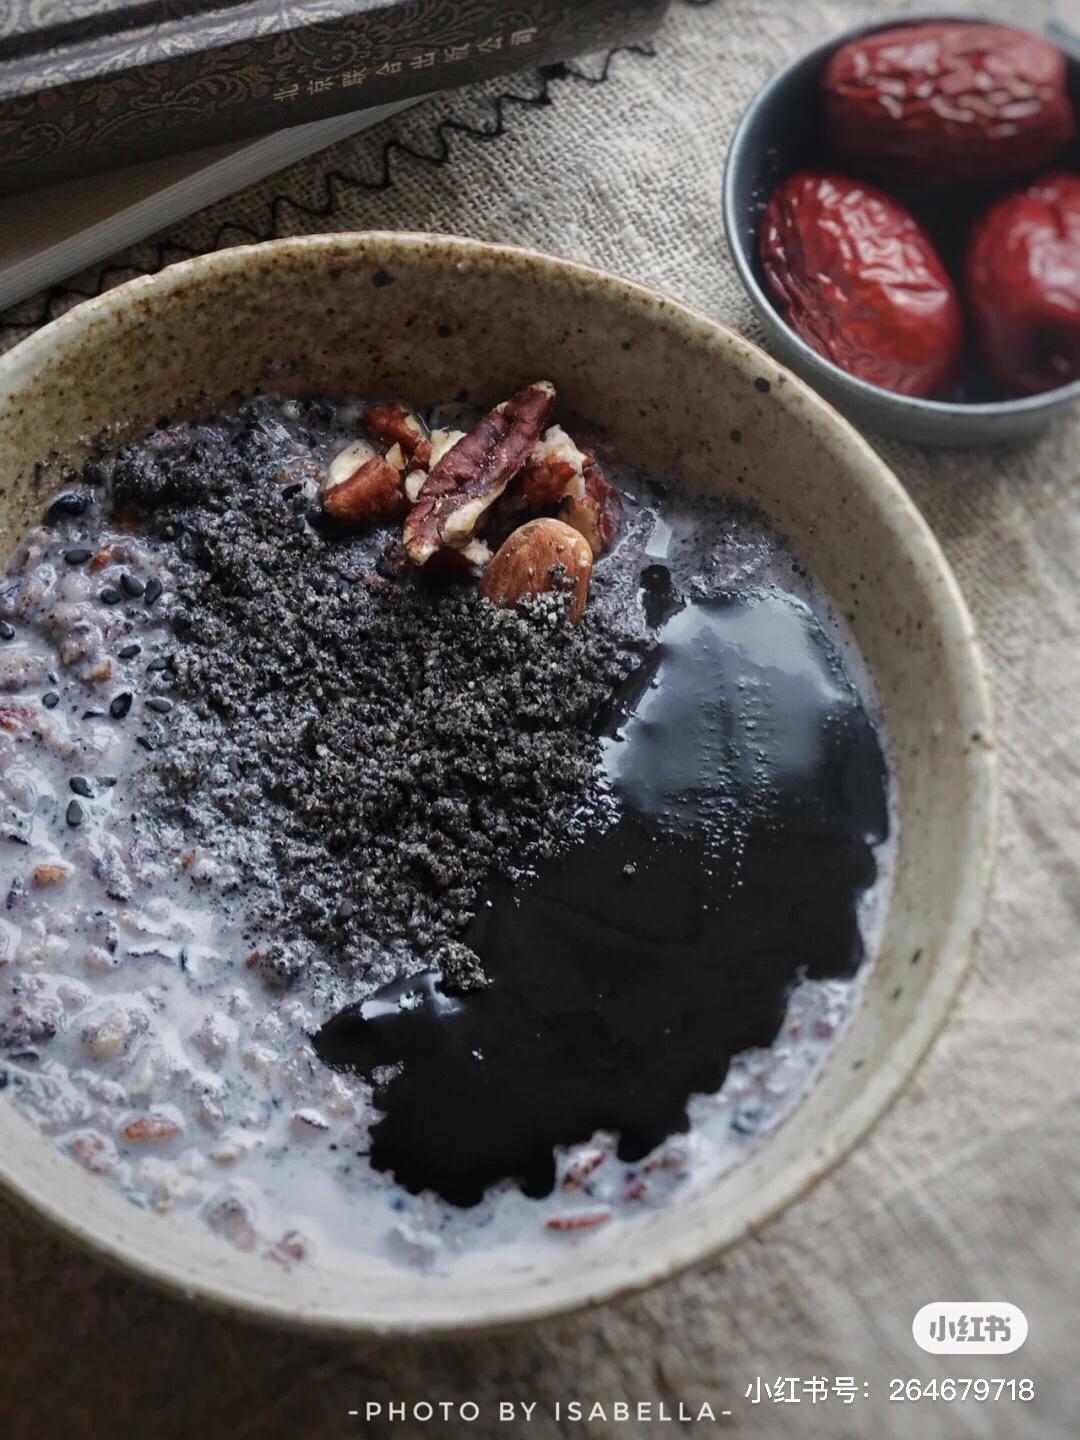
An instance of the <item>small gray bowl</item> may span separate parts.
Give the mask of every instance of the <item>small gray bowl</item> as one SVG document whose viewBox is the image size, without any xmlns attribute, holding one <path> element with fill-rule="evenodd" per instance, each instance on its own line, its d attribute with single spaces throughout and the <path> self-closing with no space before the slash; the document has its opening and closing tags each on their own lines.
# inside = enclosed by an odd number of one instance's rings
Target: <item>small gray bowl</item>
<svg viewBox="0 0 1080 1440">
<path fill-rule="evenodd" d="M 775 354 L 854 422 L 882 435 L 934 446 L 971 446 L 1024 438 L 1041 430 L 1055 415 L 1080 398 L 1080 380 L 1034 397 L 937 401 L 899 395 L 853 377 L 806 345 L 782 318 L 766 292 L 758 256 L 758 232 L 764 207 L 775 186 L 788 175 L 802 168 L 830 167 L 819 84 L 822 71 L 836 48 L 854 38 L 895 26 L 974 17 L 939 12 L 878 18 L 841 32 L 785 66 L 760 90 L 738 124 L 729 150 L 723 186 L 723 216 L 728 243 L 741 279 L 767 332 L 768 342 Z M 1057 32 L 1051 37 L 1067 54 L 1073 104 L 1080 115 L 1080 52 L 1067 35 Z M 1069 168 L 1080 168 L 1080 143 L 1075 143 L 1062 162 Z M 954 197 L 942 194 L 935 199 L 942 210 L 949 210 Z"/>
</svg>

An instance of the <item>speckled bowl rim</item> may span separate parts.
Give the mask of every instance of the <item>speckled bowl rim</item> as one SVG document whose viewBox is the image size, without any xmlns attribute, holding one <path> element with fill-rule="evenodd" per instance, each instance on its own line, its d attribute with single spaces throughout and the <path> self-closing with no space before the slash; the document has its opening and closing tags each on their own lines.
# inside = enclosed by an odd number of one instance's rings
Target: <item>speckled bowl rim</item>
<svg viewBox="0 0 1080 1440">
<path fill-rule="evenodd" d="M 722 210 L 726 241 L 740 279 L 761 317 L 777 326 L 810 374 L 817 371 L 855 398 L 891 409 L 897 417 L 929 416 L 991 421 L 1001 417 L 1031 416 L 1053 411 L 1080 398 L 1080 379 L 1040 394 L 1003 400 L 963 403 L 903 395 L 872 384 L 842 369 L 805 342 L 783 317 L 756 277 L 753 258 L 743 234 L 735 188 L 737 171 L 747 146 L 747 136 L 760 110 L 787 87 L 793 74 L 813 58 L 825 58 L 846 42 L 887 29 L 951 20 L 988 24 L 1006 23 L 990 17 L 943 11 L 896 12 L 860 22 L 836 32 L 792 58 L 757 91 L 740 117 L 729 146 L 722 183 Z M 1066 55 L 1069 65 L 1080 66 L 1080 60 L 1059 36 L 1053 41 Z M 1028 30 L 1023 25 L 1009 28 Z"/>
<path fill-rule="evenodd" d="M 354 1313 L 325 1313 L 249 1292 L 220 1279 L 194 1278 L 185 1268 L 182 1249 L 162 1245 L 157 1252 L 136 1257 L 42 1187 L 29 1182 L 21 1172 L 17 1150 L 0 1152 L 0 1185 L 8 1196 L 104 1261 L 167 1292 L 218 1312 L 326 1338 L 379 1342 L 391 1339 L 452 1339 L 516 1327 L 602 1304 L 650 1287 L 710 1259 L 757 1231 L 809 1190 L 857 1145 L 897 1100 L 948 1017 L 972 959 L 992 877 L 996 839 L 998 768 L 990 688 L 970 613 L 937 540 L 894 474 L 854 427 L 795 375 L 787 375 L 783 386 L 772 386 L 770 403 L 785 406 L 842 441 L 863 484 L 888 514 L 900 550 L 919 559 L 935 594 L 943 641 L 965 669 L 963 721 L 985 739 L 965 760 L 970 786 L 965 829 L 967 856 L 948 925 L 943 927 L 935 982 L 901 1040 L 810 1156 L 791 1164 L 753 1212 L 735 1222 L 720 1212 L 709 1235 L 689 1236 L 682 1232 L 648 1255 L 621 1246 L 620 1259 L 597 1277 L 568 1280 L 557 1294 L 540 1286 L 493 1311 L 448 1316 L 440 1310 L 390 1322 L 365 1314 L 362 1296 Z M 689 337 L 706 331 L 749 382 L 776 364 L 765 352 L 709 315 L 655 289 L 598 268 L 531 249 L 432 233 L 379 231 L 296 237 L 204 254 L 125 283 L 73 308 L 0 357 L 0 391 L 26 362 L 35 362 L 59 343 L 70 343 L 99 316 L 138 307 L 145 296 L 163 296 L 219 269 L 243 269 L 253 255 L 297 256 L 304 251 L 370 245 L 405 253 L 435 248 L 464 262 L 479 260 L 526 271 L 537 283 L 559 271 L 595 293 L 629 299 L 679 323 Z M 43 1143 L 86 1184 L 100 1183 L 55 1151 L 52 1140 L 27 1125 L 28 1143 Z"/>
</svg>

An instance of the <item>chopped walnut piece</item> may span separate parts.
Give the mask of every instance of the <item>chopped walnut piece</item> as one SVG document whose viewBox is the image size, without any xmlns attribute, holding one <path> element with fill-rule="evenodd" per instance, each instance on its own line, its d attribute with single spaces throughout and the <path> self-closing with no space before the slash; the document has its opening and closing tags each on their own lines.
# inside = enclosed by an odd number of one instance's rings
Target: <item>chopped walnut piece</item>
<svg viewBox="0 0 1080 1440">
<path fill-rule="evenodd" d="M 482 518 L 524 463 L 549 418 L 555 399 L 554 385 L 547 381 L 535 382 L 487 414 L 433 466 L 405 523 L 404 544 L 412 563 L 424 566 L 442 546 L 462 550 L 473 540 Z"/>
<path fill-rule="evenodd" d="M 370 520 L 395 518 L 403 512 L 406 503 L 400 474 L 380 456 L 374 456 L 366 461 L 345 480 L 332 486 L 323 496 L 323 510 L 340 523 L 358 523 Z"/>
<path fill-rule="evenodd" d="M 589 455 L 584 470 L 584 494 L 580 499 L 571 494 L 564 499 L 560 507 L 560 517 L 588 540 L 595 558 L 601 555 L 612 545 L 621 513 L 621 503 L 616 490 L 604 477 L 599 463 Z"/>
<path fill-rule="evenodd" d="M 388 403 L 369 406 L 362 416 L 362 423 L 370 432 L 390 447 L 395 444 L 400 445 L 404 456 L 418 465 L 426 467 L 430 463 L 431 443 L 418 417 L 401 403 Z"/>
<path fill-rule="evenodd" d="M 483 539 L 475 538 L 462 548 L 441 547 L 427 564 L 430 570 L 449 573 L 464 572 L 478 567 L 484 568 L 492 558 L 492 551 Z"/>
<path fill-rule="evenodd" d="M 371 444 L 362 438 L 351 442 L 335 455 L 328 467 L 322 485 L 322 493 L 324 497 L 333 489 L 351 479 L 365 463 L 376 456 L 377 452 Z"/>
<path fill-rule="evenodd" d="M 523 468 L 510 487 L 511 499 L 530 509 L 536 510 L 556 505 L 569 495 L 584 499 L 584 471 L 589 459 L 560 426 L 549 428 L 533 448 Z"/>
<path fill-rule="evenodd" d="M 399 443 L 395 443 L 388 449 L 384 458 L 389 465 L 401 474 L 405 473 L 409 463 Z"/>
</svg>

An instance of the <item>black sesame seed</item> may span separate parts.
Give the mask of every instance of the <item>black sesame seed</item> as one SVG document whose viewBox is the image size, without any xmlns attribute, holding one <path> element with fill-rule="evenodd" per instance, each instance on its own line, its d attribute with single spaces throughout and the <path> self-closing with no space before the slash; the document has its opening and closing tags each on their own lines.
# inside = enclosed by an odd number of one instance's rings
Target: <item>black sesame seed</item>
<svg viewBox="0 0 1080 1440">
<path fill-rule="evenodd" d="M 303 482 L 295 482 L 287 485 L 282 489 L 281 494 L 283 499 L 288 500 L 300 493 L 304 488 Z"/>
<path fill-rule="evenodd" d="M 122 719 L 130 712 L 133 695 L 129 692 L 121 692 L 112 698 L 109 705 L 109 715 L 115 719 Z"/>
<path fill-rule="evenodd" d="M 166 655 L 155 657 L 149 661 L 146 668 L 148 672 L 159 672 L 168 669 L 171 663 L 171 656 Z"/>
<path fill-rule="evenodd" d="M 14 638 L 16 632 L 14 627 L 8 621 L 0 621 L 0 639 L 7 640 Z"/>
<path fill-rule="evenodd" d="M 99 597 L 102 603 L 109 606 L 115 605 L 121 602 L 123 598 L 122 592 L 114 587 L 110 586 L 102 589 Z"/>
<path fill-rule="evenodd" d="M 92 719 L 103 718 L 105 712 L 95 709 L 88 709 L 83 712 L 82 717 L 84 719 Z"/>
<path fill-rule="evenodd" d="M 54 498 L 48 508 L 48 516 L 53 517 L 62 515 L 77 516 L 83 514 L 87 508 L 89 501 L 89 497 L 77 492 L 64 492 Z"/>
<path fill-rule="evenodd" d="M 115 786 L 117 782 L 116 776 L 100 776 L 99 781 L 100 785 L 105 788 L 111 788 Z"/>
<path fill-rule="evenodd" d="M 138 577 L 128 572 L 123 572 L 120 577 L 120 585 L 129 596 L 136 598 L 143 595 L 146 589 L 146 584 Z"/>
<path fill-rule="evenodd" d="M 87 798 L 92 798 L 93 794 L 92 788 L 88 779 L 82 776 L 75 776 L 70 778 L 69 783 L 70 789 L 77 795 Z"/>
<path fill-rule="evenodd" d="M 150 696 L 145 702 L 146 708 L 160 714 L 166 714 L 172 709 L 173 703 L 170 699 L 162 696 Z"/>
<path fill-rule="evenodd" d="M 348 921 L 355 913 L 355 906 L 354 902 L 348 899 L 344 899 L 339 904 L 334 916 L 335 922 L 340 924 Z"/>
<path fill-rule="evenodd" d="M 85 813 L 84 809 L 77 800 L 72 800 L 69 804 L 66 811 L 66 821 L 69 826 L 74 828 L 81 825 L 85 817 Z"/>
<path fill-rule="evenodd" d="M 155 743 L 150 737 L 143 735 L 136 736 L 136 743 L 140 745 L 143 749 L 149 752 L 154 752 L 157 748 Z"/>
<path fill-rule="evenodd" d="M 155 603 L 161 595 L 163 587 L 161 581 L 154 576 L 146 583 L 144 597 L 146 605 L 151 605 Z"/>
<path fill-rule="evenodd" d="M 64 557 L 66 562 L 70 565 L 78 565 L 86 563 L 91 557 L 93 553 L 91 549 L 83 547 L 76 547 L 66 551 Z"/>
<path fill-rule="evenodd" d="M 51 710 L 56 707 L 59 702 L 59 696 L 57 692 L 53 691 L 49 691 L 42 695 L 42 703 L 46 708 Z"/>
<path fill-rule="evenodd" d="M 132 643 L 123 647 L 118 653 L 118 658 L 124 660 L 132 659 L 138 656 L 141 652 L 141 646 L 137 643 Z"/>
</svg>

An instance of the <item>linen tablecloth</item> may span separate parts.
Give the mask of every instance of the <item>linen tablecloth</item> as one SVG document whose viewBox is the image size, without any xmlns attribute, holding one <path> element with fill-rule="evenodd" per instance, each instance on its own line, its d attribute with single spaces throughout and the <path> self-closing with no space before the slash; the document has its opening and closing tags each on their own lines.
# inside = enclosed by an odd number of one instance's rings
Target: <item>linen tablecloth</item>
<svg viewBox="0 0 1080 1440">
<path fill-rule="evenodd" d="M 371 1403 L 475 1399 L 483 1413 L 475 1425 L 377 1421 L 371 1434 L 650 1436 L 680 1432 L 680 1422 L 612 1419 L 614 1400 L 733 1410 L 731 1419 L 685 1427 L 692 1434 L 890 1439 L 924 1434 L 946 1440 L 1065 1440 L 1080 1433 L 1080 1120 L 1077 1030 L 1080 1019 L 1080 655 L 1080 415 L 1074 414 L 1033 444 L 959 454 L 881 447 L 940 537 L 975 616 L 992 670 L 1005 781 L 998 876 L 978 958 L 950 1023 L 905 1095 L 853 1157 L 775 1223 L 716 1263 L 633 1300 L 508 1336 L 445 1346 L 342 1347 L 305 1341 L 197 1313 L 104 1268 L 0 1203 L 0 1430 L 8 1440 L 115 1437 L 338 1437 L 364 1431 L 347 1413 Z M 1 318 L 6 343 L 85 293 L 193 251 L 274 234 L 375 227 L 435 229 L 539 246 L 657 284 L 753 335 L 756 328 L 722 240 L 719 196 L 724 153 L 736 119 L 756 89 L 785 58 L 875 9 L 864 0 L 677 0 L 654 45 L 444 96 L 195 216 L 160 239 Z M 924 1357 L 911 1341 L 911 1317 L 924 1302 L 943 1299 L 1011 1300 L 1028 1313 L 1031 1336 L 1018 1357 L 979 1364 Z M 1033 1403 L 888 1403 L 890 1377 L 996 1374 L 1033 1376 L 1038 1394 Z M 869 1382 L 870 1399 L 755 1403 L 745 1395 L 756 1381 L 817 1376 Z M 1002 0 L 985 11 L 1037 28 L 1051 17 L 1041 0 Z M 531 1423 L 498 1427 L 499 1400 L 538 1401 Z M 589 1425 L 566 1420 L 565 1403 L 603 1401 L 610 1415 Z"/>
</svg>

